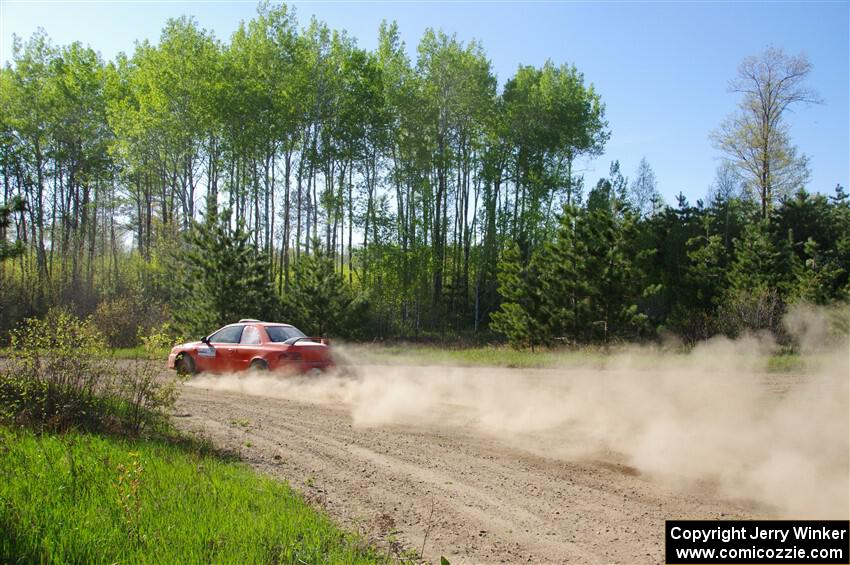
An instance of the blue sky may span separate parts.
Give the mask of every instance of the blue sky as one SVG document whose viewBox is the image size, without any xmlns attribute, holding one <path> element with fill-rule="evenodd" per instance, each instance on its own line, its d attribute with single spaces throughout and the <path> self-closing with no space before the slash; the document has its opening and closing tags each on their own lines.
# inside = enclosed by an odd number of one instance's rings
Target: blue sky
<svg viewBox="0 0 850 565">
<path fill-rule="evenodd" d="M 830 193 L 837 182 L 847 187 L 850 174 L 850 2 L 387 2 L 369 2 L 292 2 L 302 26 L 314 15 L 334 29 L 346 29 L 364 48 L 374 48 L 381 19 L 396 20 L 412 58 L 424 28 L 435 27 L 466 41 L 474 39 L 481 41 L 502 86 L 520 64 L 541 65 L 548 58 L 557 63 L 574 63 L 596 87 L 605 102 L 612 136 L 603 156 L 583 165 L 588 185 L 606 174 L 610 160 L 619 159 L 625 174 L 632 177 L 641 157 L 646 157 L 656 173 L 660 190 L 669 203 L 681 191 L 693 201 L 706 195 L 720 157 L 707 136 L 735 108 L 738 98 L 726 89 L 741 59 L 772 45 L 793 53 L 804 52 L 815 67 L 808 83 L 824 98 L 824 105 L 797 108 L 789 118 L 793 142 L 811 158 L 812 180 L 808 189 Z M 40 25 L 57 45 L 79 40 L 110 58 L 120 51 L 132 52 L 135 40 L 157 40 L 165 19 L 189 13 L 220 39 L 227 40 L 240 21 L 254 16 L 256 2 L 89 2 L 0 0 L 0 62 L 10 58 L 12 34 L 27 37 Z"/>
</svg>

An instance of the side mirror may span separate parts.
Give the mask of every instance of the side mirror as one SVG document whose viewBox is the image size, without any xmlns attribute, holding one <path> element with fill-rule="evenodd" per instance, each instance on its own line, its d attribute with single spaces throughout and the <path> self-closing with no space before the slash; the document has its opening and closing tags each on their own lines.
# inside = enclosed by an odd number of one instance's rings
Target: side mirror
<svg viewBox="0 0 850 565">
<path fill-rule="evenodd" d="M 203 336 L 200 341 L 205 344 L 210 345 L 209 337 L 207 336 Z"/>
</svg>

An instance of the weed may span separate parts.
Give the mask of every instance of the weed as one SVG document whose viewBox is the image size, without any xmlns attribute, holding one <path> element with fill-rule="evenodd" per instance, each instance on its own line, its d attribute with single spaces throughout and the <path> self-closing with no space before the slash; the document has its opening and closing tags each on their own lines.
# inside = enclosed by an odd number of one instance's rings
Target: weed
<svg viewBox="0 0 850 565">
<path fill-rule="evenodd" d="M 139 544 L 142 544 L 141 523 L 141 499 L 140 492 L 142 485 L 143 468 L 139 458 L 139 452 L 129 452 L 130 462 L 126 464 L 119 464 L 117 468 L 118 474 L 115 484 L 118 502 L 126 529 L 129 538 Z"/>
<path fill-rule="evenodd" d="M 165 382 L 160 378 L 157 365 L 150 361 L 119 366 L 114 359 L 109 358 L 104 341 L 90 319 L 80 320 L 65 310 L 53 309 L 43 320 L 27 319 L 12 335 L 12 355 L 7 370 L 0 372 L 0 422 L 28 425 L 44 431 L 78 428 L 86 430 L 120 431 L 135 434 L 165 425 L 167 410 L 174 405 L 176 394 L 175 381 Z"/>
</svg>

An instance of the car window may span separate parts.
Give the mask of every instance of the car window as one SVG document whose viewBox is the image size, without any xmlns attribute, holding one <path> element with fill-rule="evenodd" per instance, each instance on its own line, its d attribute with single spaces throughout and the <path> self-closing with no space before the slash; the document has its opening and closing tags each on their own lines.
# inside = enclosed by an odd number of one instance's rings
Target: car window
<svg viewBox="0 0 850 565">
<path fill-rule="evenodd" d="M 242 334 L 240 343 L 243 345 L 255 345 L 260 344 L 260 334 L 259 329 L 255 326 L 246 326 Z"/>
<path fill-rule="evenodd" d="M 229 326 L 222 329 L 212 335 L 209 340 L 212 343 L 239 343 L 244 327 L 245 326 L 240 325 Z"/>
<path fill-rule="evenodd" d="M 306 337 L 306 335 L 295 327 L 289 326 L 266 326 L 265 328 L 269 338 L 273 342 L 282 342 L 295 337 Z"/>
</svg>

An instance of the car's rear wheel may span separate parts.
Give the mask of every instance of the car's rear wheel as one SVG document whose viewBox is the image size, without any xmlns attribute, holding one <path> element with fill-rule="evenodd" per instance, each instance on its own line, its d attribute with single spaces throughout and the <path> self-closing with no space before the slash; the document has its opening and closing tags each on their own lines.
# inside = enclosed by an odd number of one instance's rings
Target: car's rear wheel
<svg viewBox="0 0 850 565">
<path fill-rule="evenodd" d="M 256 371 L 268 371 L 268 366 L 266 362 L 258 359 L 251 362 L 249 369 Z"/>
<path fill-rule="evenodd" d="M 192 358 L 187 354 L 181 354 L 177 359 L 175 363 L 175 367 L 178 374 L 190 376 L 196 373 L 194 362 Z"/>
</svg>

